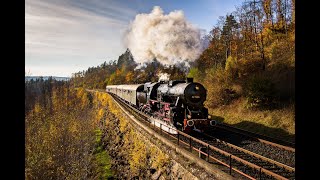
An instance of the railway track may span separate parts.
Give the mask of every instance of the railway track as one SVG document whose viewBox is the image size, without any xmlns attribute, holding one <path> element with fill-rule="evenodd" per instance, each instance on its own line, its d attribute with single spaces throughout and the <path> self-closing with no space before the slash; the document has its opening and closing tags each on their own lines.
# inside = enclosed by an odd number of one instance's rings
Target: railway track
<svg viewBox="0 0 320 180">
<path fill-rule="evenodd" d="M 229 132 L 250 138 L 260 142 L 266 144 L 280 148 L 288 151 L 295 152 L 295 143 L 290 142 L 274 138 L 256 133 L 250 132 L 239 128 L 233 127 L 224 123 L 218 123 L 216 127 L 222 130 L 224 130 Z"/>
<path fill-rule="evenodd" d="M 220 127 L 219 123 L 217 126 L 212 129 L 212 130 L 207 132 L 208 134 L 209 135 L 229 143 L 235 145 L 244 149 L 274 160 L 292 167 L 295 167 L 295 149 L 291 147 L 286 146 L 277 144 L 251 135 L 250 136 L 244 133 L 241 133 L 235 132 L 231 130 L 223 128 L 220 128 Z"/>
<path fill-rule="evenodd" d="M 168 133 L 159 128 L 154 125 L 150 124 L 150 119 L 151 117 L 141 112 L 125 103 L 124 101 L 111 94 L 115 101 L 116 101 L 138 119 L 161 134 L 171 139 L 180 146 L 185 148 L 194 153 L 198 153 L 200 157 L 204 157 L 208 162 L 221 165 L 223 170 L 231 174 L 244 179 L 295 179 L 295 169 L 289 166 L 265 157 L 255 153 L 234 145 L 221 140 L 211 136 L 207 134 L 196 134 L 196 133 L 191 136 L 182 132 L 177 130 L 178 134 L 174 135 Z M 167 125 L 162 124 L 162 128 Z"/>
<path fill-rule="evenodd" d="M 223 141 L 207 134 L 202 133 L 192 134 L 200 140 L 216 147 L 226 152 L 230 153 L 229 156 L 231 155 L 235 155 L 235 156 L 240 158 L 246 161 L 242 161 L 242 163 L 246 165 L 254 168 L 258 168 L 257 166 L 262 169 L 266 170 L 267 174 L 272 174 L 274 175 L 270 175 L 278 179 L 284 179 L 282 178 L 290 179 L 294 179 L 294 175 L 295 169 L 289 166 L 266 157 L 260 155 L 256 153 L 234 145 L 230 143 Z M 245 167 L 241 169 L 245 171 L 246 171 Z M 276 173 L 277 175 L 273 174 L 273 173 Z"/>
</svg>

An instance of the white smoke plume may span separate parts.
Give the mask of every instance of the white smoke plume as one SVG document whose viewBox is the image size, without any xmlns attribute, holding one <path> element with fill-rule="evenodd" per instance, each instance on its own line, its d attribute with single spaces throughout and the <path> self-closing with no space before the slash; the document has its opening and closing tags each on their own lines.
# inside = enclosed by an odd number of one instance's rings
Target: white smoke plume
<svg viewBox="0 0 320 180">
<path fill-rule="evenodd" d="M 173 11 L 166 15 L 164 14 L 162 9 L 158 6 L 155 6 L 150 14 L 138 14 L 130 25 L 125 36 L 125 43 L 132 53 L 136 62 L 141 64 L 152 61 L 155 57 L 162 64 L 172 65 L 184 62 L 189 66 L 188 62 L 193 61 L 198 58 L 203 49 L 201 46 L 201 35 L 200 30 L 185 20 L 183 11 Z"/>
<path fill-rule="evenodd" d="M 170 74 L 166 73 L 161 73 L 161 72 L 157 74 L 158 78 L 159 78 L 158 82 L 162 81 L 166 81 L 166 82 L 170 80 Z"/>
</svg>

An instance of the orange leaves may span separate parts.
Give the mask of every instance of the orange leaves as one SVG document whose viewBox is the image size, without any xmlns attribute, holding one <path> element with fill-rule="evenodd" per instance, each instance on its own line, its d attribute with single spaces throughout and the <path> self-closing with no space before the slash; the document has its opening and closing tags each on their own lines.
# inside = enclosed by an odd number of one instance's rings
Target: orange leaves
<svg viewBox="0 0 320 180">
<path fill-rule="evenodd" d="M 126 82 L 128 83 L 132 83 L 134 75 L 132 71 L 131 71 L 127 73 L 125 77 Z"/>
<path fill-rule="evenodd" d="M 126 75 L 125 68 L 120 68 L 122 69 L 115 69 L 117 70 L 113 73 L 111 75 L 108 82 L 108 85 L 119 84 L 123 84 L 125 81 L 126 76 L 124 75 Z"/>
<path fill-rule="evenodd" d="M 116 76 L 118 76 L 122 74 L 122 70 L 118 69 L 116 71 Z"/>
</svg>

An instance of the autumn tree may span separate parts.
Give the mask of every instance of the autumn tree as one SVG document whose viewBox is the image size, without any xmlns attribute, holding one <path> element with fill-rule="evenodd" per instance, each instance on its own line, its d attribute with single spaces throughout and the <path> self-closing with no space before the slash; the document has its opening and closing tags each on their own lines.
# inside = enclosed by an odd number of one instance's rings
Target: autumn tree
<svg viewBox="0 0 320 180">
<path fill-rule="evenodd" d="M 231 44 L 234 39 L 234 35 L 236 31 L 238 28 L 238 24 L 235 19 L 235 17 L 231 14 L 232 15 L 227 15 L 226 18 L 225 23 L 222 30 L 222 42 L 223 40 L 225 44 L 226 60 L 228 59 L 229 55 L 231 55 Z"/>
<path fill-rule="evenodd" d="M 32 109 L 26 113 L 25 120 L 26 127 L 25 132 L 25 161 L 25 173 L 26 179 L 59 179 L 63 178 L 72 179 L 94 179 L 96 166 L 93 153 L 95 140 L 95 124 L 90 117 L 94 114 L 89 110 L 93 107 L 89 93 L 82 89 L 75 90 L 70 87 L 70 82 L 56 81 L 51 78 L 47 80 L 38 80 L 30 83 L 37 85 L 31 87 L 28 81 L 28 90 L 37 90 L 40 86 L 40 91 L 33 93 L 36 102 L 26 101 L 27 105 Z M 27 92 L 26 96 L 30 95 Z M 45 100 L 42 99 L 44 96 Z"/>
</svg>

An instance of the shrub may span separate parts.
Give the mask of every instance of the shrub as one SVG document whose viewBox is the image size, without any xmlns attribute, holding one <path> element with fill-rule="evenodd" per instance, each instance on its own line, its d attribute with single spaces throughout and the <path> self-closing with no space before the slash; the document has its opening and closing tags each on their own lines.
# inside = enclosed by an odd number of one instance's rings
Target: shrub
<svg viewBox="0 0 320 180">
<path fill-rule="evenodd" d="M 232 102 L 232 100 L 240 96 L 236 93 L 236 91 L 230 88 L 224 88 L 226 89 L 222 89 L 220 93 L 221 95 L 221 100 L 222 104 L 226 105 Z"/>
<path fill-rule="evenodd" d="M 265 77 L 261 76 L 252 76 L 254 77 L 250 78 L 246 84 L 245 89 L 246 87 L 245 92 L 247 100 L 247 107 L 252 108 L 272 107 L 275 105 L 276 99 L 276 93 L 275 89 L 274 84 L 271 80 Z"/>
<path fill-rule="evenodd" d="M 270 66 L 280 64 L 285 64 L 286 66 L 290 66 L 294 67 L 295 65 L 295 51 L 294 42 L 290 42 L 292 41 L 285 39 L 283 40 L 276 41 L 270 46 L 271 56 L 270 60 L 271 58 Z"/>
<path fill-rule="evenodd" d="M 229 104 L 232 100 L 238 97 L 237 93 L 232 89 L 230 76 L 228 76 L 228 74 L 224 69 L 223 67 L 219 65 L 210 69 L 207 73 L 208 74 L 202 83 L 204 84 L 207 89 L 207 99 L 206 103 L 210 103 L 211 104 L 206 104 L 210 107 L 216 107 L 216 106 Z"/>
<path fill-rule="evenodd" d="M 229 56 L 226 61 L 225 71 L 232 77 L 237 77 L 238 71 L 238 65 L 239 67 L 237 59 L 235 57 Z"/>
<path fill-rule="evenodd" d="M 261 58 L 258 56 L 261 56 L 257 53 L 255 53 L 253 54 L 248 56 L 244 58 L 239 59 L 238 62 L 237 66 L 238 70 L 238 74 L 239 78 L 244 77 L 248 77 L 256 73 L 261 72 L 263 66 L 263 62 Z"/>
</svg>

